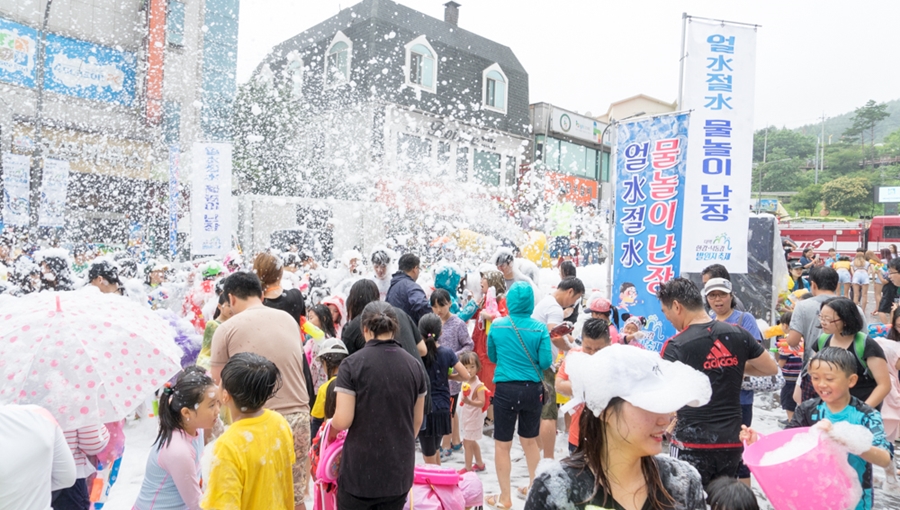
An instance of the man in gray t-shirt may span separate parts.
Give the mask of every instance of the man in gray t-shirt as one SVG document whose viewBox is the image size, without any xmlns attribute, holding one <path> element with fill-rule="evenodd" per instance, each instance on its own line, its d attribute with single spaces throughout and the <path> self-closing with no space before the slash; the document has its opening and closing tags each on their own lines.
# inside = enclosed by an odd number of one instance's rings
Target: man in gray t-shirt
<svg viewBox="0 0 900 510">
<path fill-rule="evenodd" d="M 800 341 L 804 339 L 804 368 L 813 352 L 812 347 L 822 333 L 821 325 L 819 319 L 819 313 L 822 303 L 831 298 L 837 297 L 836 292 L 839 278 L 835 270 L 826 266 L 822 266 L 813 269 L 810 273 L 810 281 L 811 291 L 814 297 L 801 301 L 794 308 L 786 341 L 792 347 L 800 346 Z M 867 319 L 862 309 L 857 306 L 864 323 L 867 327 Z"/>
</svg>

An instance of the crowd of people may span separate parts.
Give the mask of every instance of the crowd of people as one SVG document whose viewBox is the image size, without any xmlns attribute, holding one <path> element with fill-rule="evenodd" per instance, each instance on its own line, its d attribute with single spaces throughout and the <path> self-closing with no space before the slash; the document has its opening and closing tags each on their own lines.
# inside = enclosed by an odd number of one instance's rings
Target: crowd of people
<svg viewBox="0 0 900 510">
<path fill-rule="evenodd" d="M 860 304 L 840 294 L 841 270 L 815 261 L 792 281 L 801 286 L 775 328 L 762 328 L 741 302 L 727 269 L 716 264 L 703 271 L 703 288 L 682 277 L 661 285 L 657 293 L 665 318 L 679 331 L 657 354 L 641 345 L 644 317 L 620 315 L 607 296 L 589 292 L 572 262 L 559 260 L 560 281 L 546 294 L 533 264 L 502 248 L 475 270 L 466 272 L 447 262 L 425 268 L 417 254 L 376 249 L 366 257 L 353 249 L 330 267 L 298 252 L 263 251 L 247 258 L 234 251 L 224 259 L 175 264 L 157 260 L 138 262 L 125 253 L 100 255 L 84 251 L 24 250 L 0 244 L 0 261 L 7 272 L 4 292 L 15 297 L 45 291 L 119 293 L 161 313 L 173 313 L 188 337 L 182 371 L 158 391 L 159 434 L 151 448 L 135 509 L 305 508 L 311 498 L 316 509 L 400 509 L 407 505 L 421 472 L 433 473 L 453 455 L 463 455 L 464 467 L 453 474 L 478 496 L 466 499 L 465 507 L 513 508 L 513 498 L 522 498 L 526 509 L 601 508 L 757 508 L 742 450 L 759 437 L 752 427 L 754 391 L 780 391 L 787 427 L 816 426 L 831 435 L 831 424 L 844 421 L 870 429 L 874 437 L 871 448 L 850 452 L 864 494 L 857 508 L 872 508 L 872 465 L 891 466 L 893 441 L 900 437 L 900 336 L 897 327 L 885 328 L 886 338 L 873 339 Z M 0 479 L 0 508 L 34 509 L 88 509 L 96 463 L 122 428 L 110 423 L 65 432 L 38 407 L 13 405 L 0 408 L 0 447 L 17 453 L 5 471 L 18 475 Z M 888 258 L 882 295 L 888 325 L 900 327 L 896 298 L 900 259 Z M 529 484 L 512 487 L 512 445 L 516 435 L 524 453 Z M 481 495 L 479 473 L 495 475 L 500 492 Z M 213 441 L 208 475 L 202 476 L 203 447 Z M 557 460 L 557 436 L 565 437 L 569 455 Z M 482 455 L 481 443 L 493 438 L 493 463 Z M 778 356 L 770 355 L 763 343 L 772 339 Z M 23 476 L 36 479 L 23 491 Z"/>
</svg>

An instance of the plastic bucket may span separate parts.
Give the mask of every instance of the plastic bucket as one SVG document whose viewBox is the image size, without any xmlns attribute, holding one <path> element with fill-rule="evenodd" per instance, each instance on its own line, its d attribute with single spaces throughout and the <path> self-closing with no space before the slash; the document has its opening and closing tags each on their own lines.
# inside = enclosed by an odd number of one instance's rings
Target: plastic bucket
<svg viewBox="0 0 900 510">
<path fill-rule="evenodd" d="M 760 465 L 764 455 L 788 443 L 794 436 L 807 432 L 810 428 L 794 428 L 776 432 L 760 438 L 756 443 L 745 448 L 743 455 L 744 462 L 752 473 L 775 510 L 840 510 L 855 508 L 862 495 L 856 472 L 849 465 L 846 452 L 823 436 L 819 437 L 818 444 L 810 450 L 795 457 L 776 464 Z"/>
</svg>

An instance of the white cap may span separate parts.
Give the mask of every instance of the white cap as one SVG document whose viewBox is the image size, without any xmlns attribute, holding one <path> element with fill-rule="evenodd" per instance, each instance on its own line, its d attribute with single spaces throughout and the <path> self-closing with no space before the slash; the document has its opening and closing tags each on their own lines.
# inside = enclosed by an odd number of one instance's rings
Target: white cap
<svg viewBox="0 0 900 510">
<path fill-rule="evenodd" d="M 715 291 L 719 291 L 730 294 L 732 293 L 732 283 L 728 280 L 724 278 L 711 278 L 706 284 L 703 289 L 702 293 L 704 297 L 711 292 Z"/>
<path fill-rule="evenodd" d="M 675 412 L 685 406 L 698 407 L 709 403 L 712 392 L 708 376 L 680 362 L 672 362 L 661 359 L 658 353 L 622 344 L 613 344 L 592 355 L 576 352 L 566 356 L 566 369 L 573 386 L 573 403 L 584 403 L 597 417 L 606 408 L 612 398 L 619 397 L 637 407 L 650 412 L 663 414 Z"/>
<path fill-rule="evenodd" d="M 339 354 L 350 355 L 345 345 L 340 339 L 332 338 L 327 339 L 323 340 L 319 347 L 319 351 L 316 356 L 317 358 L 327 354 Z"/>
</svg>

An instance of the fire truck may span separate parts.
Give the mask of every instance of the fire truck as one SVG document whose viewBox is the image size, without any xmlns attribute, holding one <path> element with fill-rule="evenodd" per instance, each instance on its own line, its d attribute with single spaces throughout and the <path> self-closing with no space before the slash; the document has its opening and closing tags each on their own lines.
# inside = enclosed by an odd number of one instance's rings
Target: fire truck
<svg viewBox="0 0 900 510">
<path fill-rule="evenodd" d="M 826 256 L 829 249 L 834 248 L 839 254 L 852 256 L 859 247 L 876 252 L 893 244 L 900 246 L 900 216 L 877 216 L 869 220 L 823 222 L 784 219 L 779 224 L 781 236 L 794 242 L 798 247 L 789 253 L 789 258 L 798 259 L 806 248 L 813 248 L 816 254 Z"/>
</svg>

